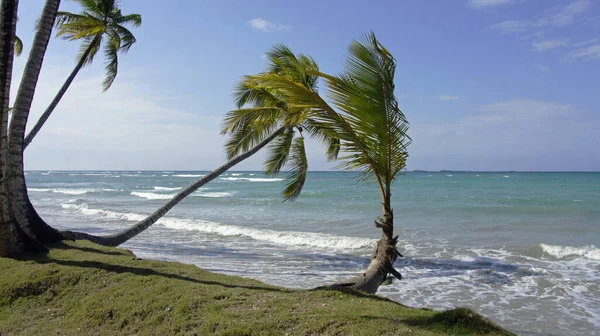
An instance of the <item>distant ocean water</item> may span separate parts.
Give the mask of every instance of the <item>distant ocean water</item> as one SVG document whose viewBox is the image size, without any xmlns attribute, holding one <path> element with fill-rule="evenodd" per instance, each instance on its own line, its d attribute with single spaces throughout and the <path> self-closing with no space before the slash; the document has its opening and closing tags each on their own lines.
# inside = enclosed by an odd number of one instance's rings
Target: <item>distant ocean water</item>
<svg viewBox="0 0 600 336">
<path fill-rule="evenodd" d="M 380 288 L 381 294 L 408 306 L 442 309 L 458 306 L 472 307 L 509 330 L 525 335 L 600 335 L 600 173 L 535 173 L 409 172 L 399 177 L 394 186 L 393 197 L 396 231 L 400 236 L 399 249 L 406 256 L 395 264 L 405 279 Z M 280 193 L 285 183 L 284 179 L 268 177 L 259 172 L 228 172 L 199 190 L 175 208 L 161 221 L 125 245 L 140 257 L 193 263 L 208 270 L 254 278 L 273 284 L 301 288 L 314 287 L 355 275 L 367 266 L 373 244 L 380 235 L 372 222 L 381 212 L 379 193 L 373 184 L 356 184 L 353 172 L 311 172 L 302 195 L 296 202 L 282 203 Z M 26 176 L 31 199 L 44 219 L 56 227 L 98 234 L 117 232 L 143 218 L 184 187 L 206 172 L 139 171 L 29 171 Z"/>
</svg>

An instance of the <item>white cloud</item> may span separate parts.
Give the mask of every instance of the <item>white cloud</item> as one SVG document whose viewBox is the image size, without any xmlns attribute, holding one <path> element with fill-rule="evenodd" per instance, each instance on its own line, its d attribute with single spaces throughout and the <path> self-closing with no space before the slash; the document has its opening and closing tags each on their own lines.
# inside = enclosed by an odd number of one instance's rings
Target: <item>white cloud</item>
<svg viewBox="0 0 600 336">
<path fill-rule="evenodd" d="M 567 56 L 568 59 L 581 59 L 585 60 L 600 59 L 600 44 L 595 44 L 582 48 L 576 49 L 568 53 Z"/>
<path fill-rule="evenodd" d="M 575 23 L 577 18 L 581 16 L 592 4 L 592 2 L 588 0 L 578 0 L 567 5 L 556 12 L 553 15 L 540 18 L 536 20 L 509 20 L 492 25 L 490 28 L 505 33 L 511 33 L 524 32 L 532 29 L 536 29 L 546 27 L 563 27 Z"/>
<path fill-rule="evenodd" d="M 489 28 L 499 31 L 503 33 L 511 33 L 522 32 L 526 31 L 535 26 L 532 22 L 528 21 L 508 20 L 509 21 L 504 21 L 493 25 Z"/>
<path fill-rule="evenodd" d="M 438 95 L 434 97 L 438 100 L 447 101 L 456 100 L 460 99 L 460 97 L 455 95 L 441 94 Z"/>
<path fill-rule="evenodd" d="M 531 99 L 514 99 L 485 105 L 474 110 L 472 115 L 452 121 L 424 124 L 412 122 L 410 134 L 414 142 L 410 148 L 411 153 L 410 165 L 416 167 L 428 167 L 432 169 L 498 170 L 567 170 L 571 169 L 592 170 L 600 169 L 600 161 L 595 154 L 600 143 L 596 128 L 600 127 L 600 121 L 589 117 L 594 111 L 587 113 L 572 105 Z"/>
<path fill-rule="evenodd" d="M 484 9 L 492 7 L 498 7 L 511 4 L 514 3 L 514 0 L 468 0 L 467 2 L 467 6 L 468 6 L 475 9 Z"/>
<path fill-rule="evenodd" d="M 541 65 L 536 68 L 540 71 L 546 72 L 550 70 L 551 69 L 547 66 L 545 66 Z"/>
<path fill-rule="evenodd" d="M 131 72 L 119 72 L 119 78 L 107 93 L 101 93 L 102 74 L 90 75 L 82 72 L 75 80 L 50 118 L 25 152 L 26 169 L 210 169 L 225 161 L 223 146 L 224 138 L 219 135 L 219 120 L 201 115 L 201 111 L 188 111 L 173 107 L 171 98 L 162 96 L 147 86 L 141 79 L 130 76 Z M 28 125 L 30 129 L 71 70 L 71 67 L 48 67 L 43 70 L 38 83 Z M 19 78 L 15 78 L 11 89 L 15 91 Z"/>
<path fill-rule="evenodd" d="M 533 42 L 532 45 L 534 49 L 541 52 L 567 46 L 571 43 L 569 39 L 556 39 L 554 40 L 549 40 Z"/>
<path fill-rule="evenodd" d="M 288 31 L 292 29 L 292 27 L 288 25 L 285 25 L 273 23 L 265 20 L 261 18 L 255 18 L 249 21 L 249 22 L 252 27 L 258 30 L 266 32 L 283 31 Z"/>
<path fill-rule="evenodd" d="M 576 18 L 579 14 L 583 13 L 592 5 L 592 1 L 586 0 L 580 0 L 572 3 L 568 5 L 551 17 L 546 20 L 548 24 L 558 27 L 565 26 L 574 23 Z"/>
</svg>

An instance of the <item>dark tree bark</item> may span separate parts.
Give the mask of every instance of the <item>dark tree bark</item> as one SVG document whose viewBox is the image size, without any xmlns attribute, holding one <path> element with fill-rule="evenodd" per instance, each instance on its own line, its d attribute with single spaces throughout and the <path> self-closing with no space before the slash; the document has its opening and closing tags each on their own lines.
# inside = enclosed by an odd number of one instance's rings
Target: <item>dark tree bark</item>
<svg viewBox="0 0 600 336">
<path fill-rule="evenodd" d="M 6 165 L 4 179 L 12 213 L 23 231 L 33 238 L 43 243 L 55 241 L 63 239 L 62 235 L 56 230 L 47 225 L 35 212 L 30 202 L 25 181 L 23 156 L 24 144 L 24 134 L 37 82 L 60 2 L 60 0 L 47 0 L 38 24 L 37 29 L 16 98 L 8 132 L 8 147 L 4 158 Z"/>
<path fill-rule="evenodd" d="M 9 198 L 7 194 L 4 181 L 5 156 L 7 145 L 7 129 L 10 87 L 12 76 L 12 69 L 14 53 L 14 44 L 17 16 L 18 0 L 3 0 L 1 4 L 0 13 L 0 104 L 1 111 L 0 118 L 0 257 L 15 256 L 27 252 L 36 252 L 45 251 L 44 247 L 23 232 L 12 215 L 10 208 Z"/>
</svg>

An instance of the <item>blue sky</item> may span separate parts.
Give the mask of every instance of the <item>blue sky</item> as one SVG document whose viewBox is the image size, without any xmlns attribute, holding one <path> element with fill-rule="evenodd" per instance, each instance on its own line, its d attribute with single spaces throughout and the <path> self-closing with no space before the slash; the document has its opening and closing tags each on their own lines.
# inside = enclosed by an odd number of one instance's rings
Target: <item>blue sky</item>
<svg viewBox="0 0 600 336">
<path fill-rule="evenodd" d="M 102 94 L 103 63 L 100 55 L 91 66 L 83 69 L 48 123 L 26 152 L 26 169 L 145 169 L 210 170 L 224 162 L 223 137 L 218 133 L 223 114 L 232 108 L 232 87 L 241 76 L 261 71 L 265 65 L 264 54 L 275 43 L 284 43 L 298 53 L 307 53 L 315 58 L 323 71 L 335 74 L 341 72 L 347 47 L 351 41 L 372 29 L 397 59 L 396 92 L 402 109 L 410 120 L 413 143 L 409 149 L 408 169 L 513 170 L 600 170 L 600 96 L 600 2 L 584 0 L 503 0 L 395 1 L 214 1 L 180 0 L 173 2 L 138 0 L 121 0 L 123 13 L 142 13 L 143 26 L 132 29 L 138 40 L 129 53 L 120 57 L 119 74 L 111 90 Z M 53 39 L 47 53 L 30 120 L 36 120 L 74 66 L 79 43 Z M 26 54 L 33 35 L 34 22 L 41 10 L 42 0 L 20 1 L 18 33 L 24 41 Z M 311 170 L 327 170 L 335 165 L 325 161 L 321 145 L 311 142 L 309 154 Z M 261 170 L 264 152 L 238 166 L 238 170 Z M 22 71 L 25 55 L 15 60 L 15 84 Z M 62 10 L 79 11 L 77 3 L 63 0 Z"/>
</svg>

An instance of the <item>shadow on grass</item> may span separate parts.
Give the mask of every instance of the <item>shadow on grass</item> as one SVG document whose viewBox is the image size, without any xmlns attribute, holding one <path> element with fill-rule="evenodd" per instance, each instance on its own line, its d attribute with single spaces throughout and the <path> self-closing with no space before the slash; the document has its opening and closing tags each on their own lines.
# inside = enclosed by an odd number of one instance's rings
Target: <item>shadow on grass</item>
<svg viewBox="0 0 600 336">
<path fill-rule="evenodd" d="M 229 288 L 241 288 L 251 290 L 271 291 L 280 292 L 293 292 L 290 290 L 273 287 L 242 285 L 229 284 L 216 281 L 206 280 L 202 280 L 183 275 L 159 271 L 151 268 L 139 267 L 115 264 L 91 260 L 71 260 L 57 259 L 45 254 L 37 255 L 22 259 L 35 262 L 41 264 L 54 264 L 72 267 L 87 268 L 93 268 L 119 274 L 128 273 L 143 276 L 157 276 L 191 282 L 199 284 L 222 286 Z M 52 246 L 53 249 L 75 249 L 86 252 L 97 253 L 128 257 L 135 257 L 128 254 L 85 247 L 75 246 L 59 243 Z"/>
<path fill-rule="evenodd" d="M 83 252 L 103 254 L 107 255 L 124 256 L 130 256 L 134 257 L 135 255 L 130 250 L 123 249 L 123 252 L 115 251 L 109 251 L 88 247 L 79 246 L 73 245 L 68 245 L 60 242 L 58 243 L 52 244 L 51 248 L 55 249 L 66 250 L 72 249 L 79 250 Z"/>
<path fill-rule="evenodd" d="M 426 316 L 403 320 L 402 322 L 408 325 L 435 330 L 456 330 L 459 332 L 463 330 L 478 334 L 485 333 L 496 333 L 500 335 L 515 335 L 496 325 L 482 316 L 468 308 L 461 307 L 437 313 L 432 316 Z"/>
</svg>

